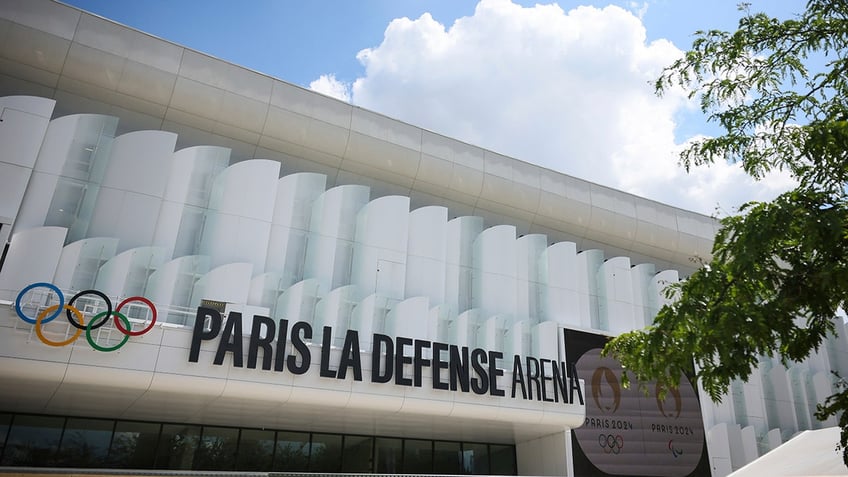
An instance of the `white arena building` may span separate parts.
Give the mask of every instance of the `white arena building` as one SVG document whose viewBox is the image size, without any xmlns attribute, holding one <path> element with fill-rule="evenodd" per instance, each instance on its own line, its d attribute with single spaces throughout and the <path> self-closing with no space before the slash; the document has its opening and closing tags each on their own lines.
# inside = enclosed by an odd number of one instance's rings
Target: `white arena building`
<svg viewBox="0 0 848 477">
<path fill-rule="evenodd" d="M 657 476 L 725 476 L 802 431 L 836 425 L 814 419 L 815 405 L 834 391 L 831 370 L 848 376 L 848 344 L 843 329 L 811 358 L 786 368 L 766 356 L 748 383 L 737 382 L 719 405 L 688 385 L 660 400 L 619 386 L 620 366 L 597 353 L 609 336 L 649 325 L 663 301 L 662 288 L 692 272 L 692 257 L 708 257 L 717 225 L 713 219 L 571 177 L 431 132 L 237 66 L 51 0 L 0 0 L 0 313 L 0 473 L 42 467 L 110 472 L 194 471 L 330 473 Z"/>
</svg>

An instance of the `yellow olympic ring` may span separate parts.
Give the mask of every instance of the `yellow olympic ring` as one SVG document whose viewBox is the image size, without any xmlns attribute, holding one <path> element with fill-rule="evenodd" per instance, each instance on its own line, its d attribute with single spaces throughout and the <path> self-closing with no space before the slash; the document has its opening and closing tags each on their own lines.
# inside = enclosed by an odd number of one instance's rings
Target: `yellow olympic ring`
<svg viewBox="0 0 848 477">
<path fill-rule="evenodd" d="M 55 347 L 59 347 L 67 345 L 75 341 L 82 334 L 82 328 L 77 328 L 75 332 L 71 337 L 64 341 L 51 341 L 44 336 L 42 329 L 42 322 L 47 315 L 59 309 L 59 305 L 53 305 L 40 312 L 35 322 L 35 330 L 38 337 L 44 344 Z M 84 318 L 81 312 L 71 305 L 66 304 L 63 305 L 63 309 L 71 311 L 76 317 L 80 324 L 84 324 Z"/>
</svg>

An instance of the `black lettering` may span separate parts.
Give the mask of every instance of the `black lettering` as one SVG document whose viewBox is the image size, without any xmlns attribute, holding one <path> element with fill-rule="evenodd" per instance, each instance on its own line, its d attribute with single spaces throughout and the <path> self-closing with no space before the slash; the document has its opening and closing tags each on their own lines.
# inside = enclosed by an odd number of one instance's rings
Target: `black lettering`
<svg viewBox="0 0 848 477">
<path fill-rule="evenodd" d="M 261 346 L 263 353 L 262 369 L 270 371 L 271 367 L 273 354 L 272 343 L 275 337 L 276 329 L 276 323 L 271 318 L 254 314 L 249 344 L 247 369 L 255 369 L 258 356 L 258 351 Z M 263 327 L 265 331 L 265 338 L 261 337 Z"/>
<path fill-rule="evenodd" d="M 395 356 L 395 383 L 399 385 L 412 386 L 412 379 L 403 377 L 404 364 L 412 364 L 412 357 L 406 356 L 404 354 L 404 347 L 411 346 L 413 342 L 412 338 L 398 337 L 396 341 L 397 352 Z"/>
<path fill-rule="evenodd" d="M 422 387 L 422 366 L 430 366 L 430 360 L 423 358 L 423 349 L 431 347 L 431 342 L 424 340 L 415 340 L 414 345 L 414 357 L 413 362 L 414 366 L 413 383 L 414 387 Z"/>
<path fill-rule="evenodd" d="M 503 353 L 496 351 L 489 351 L 488 355 L 489 367 L 490 395 L 495 396 L 505 396 L 505 391 L 497 387 L 497 379 L 499 376 L 503 376 L 504 373 L 502 369 L 497 368 L 497 360 L 503 358 Z"/>
<path fill-rule="evenodd" d="M 457 383 L 459 383 L 459 388 L 464 392 L 469 392 L 469 349 L 465 346 L 461 348 L 451 344 L 450 348 L 449 367 L 449 374 L 450 388 L 453 392 L 457 390 Z"/>
<path fill-rule="evenodd" d="M 569 398 L 567 390 L 567 379 L 566 366 L 564 362 L 560 362 L 558 367 L 557 363 L 551 362 L 552 368 L 552 378 L 554 390 L 554 398 L 555 402 L 559 402 L 559 395 L 561 395 L 564 403 L 569 403 Z"/>
<path fill-rule="evenodd" d="M 390 337 L 382 334 L 373 334 L 372 357 L 372 373 L 371 382 L 378 383 L 387 383 L 392 379 L 393 371 L 393 367 L 394 343 Z M 385 348 L 385 361 L 380 360 Z M 380 372 L 382 363 L 384 363 L 384 373 Z"/>
<path fill-rule="evenodd" d="M 432 371 L 433 389 L 449 390 L 449 386 L 448 383 L 441 380 L 441 370 L 449 368 L 449 363 L 442 360 L 442 352 L 448 350 L 449 346 L 444 343 L 434 342 L 432 347 L 433 351 L 432 364 Z"/>
<path fill-rule="evenodd" d="M 330 369 L 330 356 L 332 341 L 332 328 L 328 326 L 323 326 L 323 334 L 321 350 L 320 377 L 335 378 L 336 376 L 336 371 Z"/>
<path fill-rule="evenodd" d="M 569 380 L 570 394 L 569 402 L 574 403 L 574 392 L 576 389 L 579 400 L 579 405 L 585 405 L 583 396 L 582 391 L 580 387 L 577 373 L 576 364 L 572 362 L 569 365 Z"/>
<path fill-rule="evenodd" d="M 200 349 L 201 345 L 201 341 L 210 340 L 214 338 L 220 333 L 222 321 L 221 313 L 216 310 L 204 307 L 198 307 L 192 334 L 192 338 L 189 358 L 189 362 L 198 362 Z M 210 327 L 209 331 L 204 331 L 204 322 L 207 317 L 210 318 Z"/>
<path fill-rule="evenodd" d="M 213 363 L 220 366 L 223 362 L 225 353 L 230 352 L 233 354 L 233 363 L 234 367 L 243 367 L 243 359 L 242 318 L 241 313 L 237 312 L 230 312 L 223 330 L 217 351 Z"/>
<path fill-rule="evenodd" d="M 471 388 L 474 393 L 480 395 L 488 393 L 489 381 L 484 365 L 487 363 L 487 355 L 486 351 L 478 348 L 475 348 L 471 353 L 471 365 L 477 376 L 472 378 L 470 382 Z"/>
<path fill-rule="evenodd" d="M 277 346 L 275 354 L 274 370 L 281 373 L 284 369 L 287 344 L 288 328 L 288 320 L 282 318 L 279 323 L 277 342 Z"/>
<path fill-rule="evenodd" d="M 361 363 L 358 333 L 356 330 L 348 330 L 346 334 L 345 340 L 339 366 L 338 379 L 344 379 L 348 368 L 353 367 L 354 381 L 362 381 Z"/>
<path fill-rule="evenodd" d="M 512 392 L 512 398 L 515 398 L 516 394 L 516 384 L 520 384 L 521 387 L 522 397 L 527 400 L 527 393 L 524 381 L 522 366 L 520 358 L 517 354 L 514 357 L 513 375 Z"/>
<path fill-rule="evenodd" d="M 535 384 L 536 393 L 538 397 L 537 399 L 541 401 L 541 386 L 539 380 L 539 362 L 536 358 L 530 357 L 526 357 L 526 363 L 527 373 L 526 373 L 528 393 L 528 399 L 533 401 L 533 390 Z M 531 362 L 533 364 L 533 368 L 531 371 Z"/>
<path fill-rule="evenodd" d="M 543 401 L 548 402 L 554 402 L 554 399 L 548 398 L 546 390 L 546 381 L 552 381 L 552 377 L 546 376 L 545 369 L 545 364 L 550 363 L 555 370 L 555 364 L 551 360 L 545 359 L 540 359 L 539 362 L 540 371 L 541 391 L 541 396 Z"/>
<path fill-rule="evenodd" d="M 292 374 L 299 375 L 307 372 L 311 363 L 311 355 L 308 346 L 304 340 L 312 339 L 312 326 L 307 322 L 297 322 L 292 326 L 291 335 L 292 346 L 300 357 L 300 364 L 297 363 L 297 357 L 293 354 L 287 357 L 287 367 Z"/>
</svg>

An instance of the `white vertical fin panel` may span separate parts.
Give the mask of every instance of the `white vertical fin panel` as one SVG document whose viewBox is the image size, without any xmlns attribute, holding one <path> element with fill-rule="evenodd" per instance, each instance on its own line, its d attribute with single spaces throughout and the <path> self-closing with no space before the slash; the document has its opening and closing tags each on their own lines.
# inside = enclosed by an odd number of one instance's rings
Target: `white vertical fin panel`
<svg viewBox="0 0 848 477">
<path fill-rule="evenodd" d="M 95 286 L 98 273 L 102 266 L 115 256 L 118 245 L 118 239 L 107 237 L 98 237 L 79 240 L 64 247 L 54 278 L 54 283 L 61 288 L 71 290 L 85 290 Z"/>
<path fill-rule="evenodd" d="M 164 247 L 139 247 L 121 253 L 111 258 L 101 266 L 98 272 L 94 287 L 109 296 L 122 297 L 144 295 L 147 282 L 150 275 L 169 259 L 169 252 Z"/>
<path fill-rule="evenodd" d="M 342 347 L 345 334 L 348 329 L 355 329 L 360 332 L 360 345 L 364 351 L 370 348 L 370 343 L 368 347 L 364 346 L 362 340 L 367 338 L 368 344 L 372 338 L 363 336 L 360 330 L 350 326 L 354 311 L 361 298 L 355 286 L 350 285 L 334 289 L 320 299 L 317 305 L 313 325 L 314 334 L 313 338 L 314 342 L 323 344 L 323 327 L 328 326 L 332 328 L 331 345 Z"/>
<path fill-rule="evenodd" d="M 46 133 L 24 201 L 16 221 L 16 227 L 25 228 L 45 225 L 69 228 L 67 240 L 71 242 L 85 237 L 114 136 L 118 121 L 117 117 L 92 114 L 81 114 L 62 117 L 51 121 Z"/>
<path fill-rule="evenodd" d="M 543 306 L 541 302 L 544 284 L 541 280 L 541 271 L 539 267 L 540 259 L 547 246 L 547 237 L 542 234 L 529 234 L 518 238 L 516 242 L 516 282 L 517 286 L 516 293 L 516 320 L 528 320 L 533 324 L 538 323 L 542 320 L 543 312 Z"/>
<path fill-rule="evenodd" d="M 385 329 L 386 333 L 394 337 L 401 336 L 414 339 L 420 339 L 424 340 L 428 339 L 428 329 L 429 301 L 427 297 L 413 297 L 395 304 L 386 316 Z"/>
<path fill-rule="evenodd" d="M 179 150 L 175 153 L 154 235 L 154 244 L 166 248 L 172 257 L 176 257 L 198 253 L 199 235 L 203 229 L 203 218 L 208 206 L 215 177 L 228 166 L 231 149 L 217 146 L 196 146 Z"/>
<path fill-rule="evenodd" d="M 588 329 L 592 328 L 602 330 L 607 329 L 601 326 L 599 314 L 599 296 L 597 279 L 598 275 L 598 271 L 603 261 L 604 256 L 603 251 L 595 249 L 580 251 L 577 255 L 577 279 L 579 304 L 577 310 L 579 314 L 579 326 Z"/>
<path fill-rule="evenodd" d="M 576 244 L 572 242 L 558 242 L 548 247 L 541 255 L 539 268 L 542 281 L 545 285 L 543 289 L 544 319 L 556 322 L 566 326 L 581 326 L 579 308 L 577 269 L 577 257 Z"/>
<path fill-rule="evenodd" d="M 472 308 L 472 284 L 474 245 L 474 241 L 483 230 L 483 217 L 471 216 L 464 216 L 449 220 L 447 228 L 447 237 L 445 293 L 445 303 L 450 306 L 458 313 L 462 313 Z"/>
<path fill-rule="evenodd" d="M 404 196 L 385 196 L 374 200 L 362 207 L 357 216 L 354 250 L 351 269 L 351 282 L 366 294 L 375 293 L 392 299 L 403 300 L 405 286 L 407 247 L 409 228 L 409 198 Z"/>
<path fill-rule="evenodd" d="M 177 134 L 160 131 L 138 131 L 121 135 L 114 140 L 101 185 L 93 209 L 91 221 L 86 236 L 91 237 L 101 236 L 119 238 L 119 251 L 152 244 L 156 226 L 167 182 L 162 178 L 170 171 Z"/>
<path fill-rule="evenodd" d="M 287 319 L 291 323 L 299 321 L 307 322 L 312 324 L 317 304 L 320 298 L 318 283 L 316 279 L 307 279 L 299 282 L 286 289 L 284 293 L 278 299 L 275 310 L 275 317 L 279 319 Z M 313 330 L 313 338 L 316 334 L 320 334 L 320 330 Z"/>
<path fill-rule="evenodd" d="M 407 260 L 404 297 L 427 296 L 432 304 L 440 304 L 445 302 L 445 291 L 447 246 L 447 217 L 448 211 L 446 207 L 430 206 L 416 209 L 409 213 L 409 227 Z"/>
<path fill-rule="evenodd" d="M 191 324 L 190 319 L 194 316 L 194 312 L 188 308 L 193 304 L 200 301 L 192 298 L 194 287 L 198 280 L 210 270 L 210 257 L 198 255 L 191 255 L 176 258 L 165 263 L 148 278 L 146 289 L 148 298 L 158 305 L 169 306 L 173 309 L 162 317 L 162 321 L 177 324 Z"/>
<path fill-rule="evenodd" d="M 368 202 L 370 191 L 369 187 L 356 185 L 343 185 L 329 189 L 318 197 L 313 205 L 304 271 L 304 278 L 316 278 L 322 291 L 326 293 L 333 289 L 350 284 L 351 268 L 357 213 Z"/>
<path fill-rule="evenodd" d="M 212 267 L 235 262 L 243 262 L 252 264 L 254 272 L 259 273 L 264 271 L 280 165 L 279 161 L 253 159 L 232 165 L 218 175 L 213 186 L 205 225 L 200 242 L 200 253 L 212 257 Z"/>
<path fill-rule="evenodd" d="M 497 315 L 504 317 L 510 325 L 514 322 L 516 315 L 516 269 L 517 249 L 515 233 L 515 227 L 510 225 L 499 225 L 487 229 L 480 233 L 474 243 L 472 287 L 472 303 L 475 308 L 479 308 L 485 317 Z"/>
<path fill-rule="evenodd" d="M 0 299 L 13 300 L 23 288 L 34 282 L 49 282 L 53 281 L 63 249 L 63 245 L 68 229 L 57 227 L 39 227 L 20 231 L 12 236 L 4 265 L 0 273 Z"/>
<path fill-rule="evenodd" d="M 308 236 L 313 204 L 326 188 L 326 175 L 314 173 L 296 173 L 279 178 L 272 220 L 271 230 L 265 266 L 266 270 L 280 272 L 287 285 L 303 280 Z"/>
<path fill-rule="evenodd" d="M 239 305 L 246 304 L 249 291 L 249 286 L 252 273 L 252 263 L 230 263 L 212 269 L 201 277 L 194 285 L 192 292 L 192 299 L 188 307 L 193 308 L 197 307 L 202 299 L 206 299 Z"/>
<path fill-rule="evenodd" d="M 0 143 L 4 146 L 0 155 L 0 244 L 4 244 L 11 231 L 12 223 L 19 213 L 24 196 L 56 102 L 51 99 L 28 96 L 7 96 L 0 99 Z"/>
<path fill-rule="evenodd" d="M 658 310 L 658 298 L 653 287 L 653 281 L 656 274 L 656 268 L 654 264 L 649 263 L 634 265 L 630 270 L 631 276 L 633 305 L 634 321 L 634 328 L 639 329 L 643 328 L 651 323 Z"/>
<path fill-rule="evenodd" d="M 601 266 L 598 273 L 599 314 L 601 329 L 611 331 L 615 335 L 636 329 L 633 305 L 633 287 L 631 278 L 630 261 L 629 257 L 614 257 L 605 261 Z"/>
</svg>

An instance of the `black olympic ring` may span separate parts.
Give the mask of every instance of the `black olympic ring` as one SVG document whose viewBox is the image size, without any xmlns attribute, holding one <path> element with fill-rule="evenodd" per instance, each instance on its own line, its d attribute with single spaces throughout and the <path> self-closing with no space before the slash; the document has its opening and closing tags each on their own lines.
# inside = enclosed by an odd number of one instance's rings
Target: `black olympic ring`
<svg viewBox="0 0 848 477">
<path fill-rule="evenodd" d="M 599 434 L 598 440 L 599 446 L 603 449 L 604 453 L 609 454 L 609 453 L 618 454 L 620 453 L 622 449 L 624 444 L 624 440 L 621 435 L 605 434 Z"/>
<path fill-rule="evenodd" d="M 72 317 L 72 313 L 70 309 L 65 310 L 68 321 L 77 329 L 84 330 L 89 327 L 93 330 L 100 328 L 108 322 L 113 313 L 113 306 L 111 301 L 106 294 L 100 291 L 92 289 L 81 291 L 74 295 L 67 304 L 72 307 L 75 301 L 82 296 L 92 294 L 101 298 L 106 304 L 107 310 L 102 320 L 95 324 L 90 324 L 89 326 L 79 323 Z"/>
</svg>

